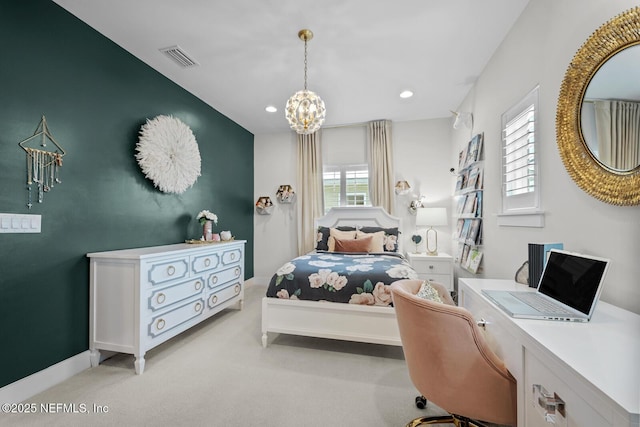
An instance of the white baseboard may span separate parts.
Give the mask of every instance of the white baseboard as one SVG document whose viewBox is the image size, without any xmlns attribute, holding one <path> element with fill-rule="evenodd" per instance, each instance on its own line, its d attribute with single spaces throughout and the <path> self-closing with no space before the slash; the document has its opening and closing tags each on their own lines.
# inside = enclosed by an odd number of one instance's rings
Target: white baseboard
<svg viewBox="0 0 640 427">
<path fill-rule="evenodd" d="M 41 392 L 81 372 L 86 369 L 90 368 L 89 349 L 72 357 L 62 361 L 45 369 L 0 388 L 0 403 L 20 403 Z M 253 286 L 260 285 L 265 282 L 251 278 L 245 281 L 245 286 Z M 109 357 L 113 353 L 101 351 L 101 361 Z"/>
<path fill-rule="evenodd" d="M 0 388 L 0 403 L 20 403 L 49 388 L 77 374 L 90 367 L 89 351 L 87 350 L 38 372 Z"/>
</svg>

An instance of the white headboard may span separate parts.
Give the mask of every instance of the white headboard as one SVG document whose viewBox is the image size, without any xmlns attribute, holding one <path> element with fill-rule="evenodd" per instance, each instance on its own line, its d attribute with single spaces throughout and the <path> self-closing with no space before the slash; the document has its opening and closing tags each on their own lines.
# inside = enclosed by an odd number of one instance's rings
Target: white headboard
<svg viewBox="0 0 640 427">
<path fill-rule="evenodd" d="M 387 213 L 382 207 L 334 207 L 324 216 L 316 219 L 315 224 L 315 230 L 320 226 L 328 227 L 349 226 L 357 227 L 370 226 L 388 228 L 392 228 L 397 227 L 400 232 L 402 232 L 402 220 Z M 398 242 L 398 252 L 402 253 L 402 239 L 399 235 Z"/>
</svg>

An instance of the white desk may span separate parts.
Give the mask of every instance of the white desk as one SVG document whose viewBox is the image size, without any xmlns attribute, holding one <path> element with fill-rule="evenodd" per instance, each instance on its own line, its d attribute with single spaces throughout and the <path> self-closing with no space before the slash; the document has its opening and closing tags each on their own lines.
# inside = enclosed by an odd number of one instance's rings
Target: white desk
<svg viewBox="0 0 640 427">
<path fill-rule="evenodd" d="M 577 323 L 520 319 L 513 319 L 480 294 L 482 289 L 534 290 L 511 280 L 471 279 L 461 278 L 459 283 L 459 305 L 468 309 L 477 320 L 485 319 L 487 336 L 518 382 L 518 426 L 537 427 L 554 425 L 575 427 L 640 426 L 640 316 L 607 303 L 600 301 L 590 323 Z M 538 404 L 540 392 L 546 390 L 552 399 L 558 398 L 565 403 L 558 405 L 554 413 L 545 422 L 545 410 Z"/>
</svg>

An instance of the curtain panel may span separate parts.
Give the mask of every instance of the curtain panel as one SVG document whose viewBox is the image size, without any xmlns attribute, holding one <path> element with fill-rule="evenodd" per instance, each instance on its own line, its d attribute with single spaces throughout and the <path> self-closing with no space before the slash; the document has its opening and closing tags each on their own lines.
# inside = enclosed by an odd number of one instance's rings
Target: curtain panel
<svg viewBox="0 0 640 427">
<path fill-rule="evenodd" d="M 632 170 L 640 164 L 640 103 L 635 102 L 602 100 L 604 101 L 594 101 L 596 130 L 598 143 L 598 157 L 601 162 L 610 167 L 621 170 Z"/>
<path fill-rule="evenodd" d="M 369 182 L 370 199 L 373 206 L 382 206 L 389 214 L 394 215 L 394 185 L 393 156 L 391 128 L 391 120 L 369 121 L 367 134 L 368 140 Z"/>
<path fill-rule="evenodd" d="M 297 134 L 297 154 L 298 164 L 297 173 L 298 201 L 297 205 L 298 215 L 298 255 L 304 255 L 315 248 L 317 232 L 314 228 L 315 219 L 323 215 L 323 208 L 322 165 L 320 138 L 320 131 L 307 135 Z"/>
</svg>

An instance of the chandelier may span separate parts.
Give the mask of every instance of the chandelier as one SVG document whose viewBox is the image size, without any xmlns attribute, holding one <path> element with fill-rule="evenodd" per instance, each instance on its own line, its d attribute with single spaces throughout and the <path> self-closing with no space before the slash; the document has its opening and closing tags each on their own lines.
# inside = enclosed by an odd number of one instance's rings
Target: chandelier
<svg viewBox="0 0 640 427">
<path fill-rule="evenodd" d="M 291 128 L 299 134 L 310 134 L 316 132 L 321 126 L 324 121 L 326 112 L 324 102 L 317 94 L 311 91 L 307 90 L 307 42 L 313 38 L 312 30 L 304 29 L 298 32 L 298 36 L 304 43 L 304 89 L 297 92 L 289 98 L 286 104 L 286 116 Z"/>
</svg>

